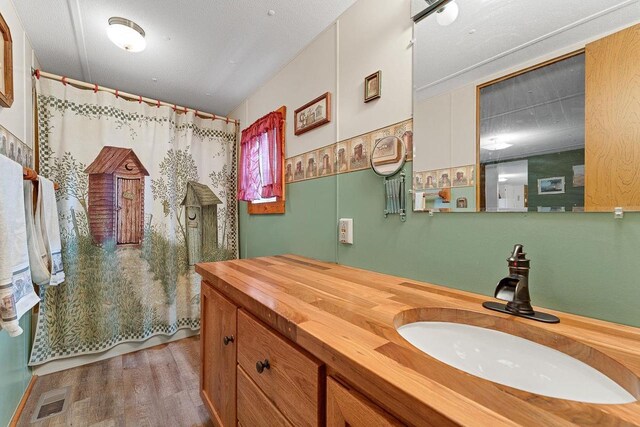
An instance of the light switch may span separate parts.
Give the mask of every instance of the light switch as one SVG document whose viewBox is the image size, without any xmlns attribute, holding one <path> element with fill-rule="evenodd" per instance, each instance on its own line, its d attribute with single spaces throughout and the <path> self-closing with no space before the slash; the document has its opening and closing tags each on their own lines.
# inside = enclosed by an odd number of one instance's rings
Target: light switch
<svg viewBox="0 0 640 427">
<path fill-rule="evenodd" d="M 353 244 L 353 219 L 349 218 L 341 218 L 339 221 L 339 239 L 340 243 L 347 244 Z"/>
</svg>

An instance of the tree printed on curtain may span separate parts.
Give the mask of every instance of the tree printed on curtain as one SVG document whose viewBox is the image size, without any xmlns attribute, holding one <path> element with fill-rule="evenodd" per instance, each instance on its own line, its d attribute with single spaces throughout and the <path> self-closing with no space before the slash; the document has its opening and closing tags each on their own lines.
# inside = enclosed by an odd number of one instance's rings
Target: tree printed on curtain
<svg viewBox="0 0 640 427">
<path fill-rule="evenodd" d="M 42 300 L 30 364 L 35 365 L 61 358 L 104 351 L 122 342 L 141 341 L 158 334 L 170 335 L 183 328 L 198 329 L 200 325 L 200 280 L 192 264 L 198 262 L 225 260 L 237 258 L 236 168 L 236 129 L 234 124 L 195 117 L 193 113 L 178 114 L 170 108 L 128 101 L 104 92 L 86 91 L 43 78 L 37 85 L 40 173 L 61 185 L 57 195 L 66 279 L 62 285 L 40 289 Z M 188 259 L 187 237 L 210 249 L 198 252 L 199 260 Z M 200 215 L 208 201 L 199 202 L 198 197 L 214 199 L 217 205 L 204 216 Z M 203 189 L 190 198 L 185 197 L 188 187 Z M 215 227 L 216 233 L 205 232 L 207 228 Z"/>
</svg>

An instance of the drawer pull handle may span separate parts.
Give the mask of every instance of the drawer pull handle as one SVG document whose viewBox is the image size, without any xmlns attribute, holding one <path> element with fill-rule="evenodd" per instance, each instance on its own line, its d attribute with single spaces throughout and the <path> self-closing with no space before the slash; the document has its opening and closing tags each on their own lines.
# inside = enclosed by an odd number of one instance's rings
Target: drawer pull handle
<svg viewBox="0 0 640 427">
<path fill-rule="evenodd" d="M 229 345 L 229 344 L 234 342 L 234 336 L 232 335 L 230 336 L 226 336 L 223 338 L 223 342 L 225 346 Z"/>
<path fill-rule="evenodd" d="M 258 361 L 256 364 L 256 369 L 259 374 L 263 373 L 265 369 L 270 369 L 270 366 L 268 358 L 263 361 Z"/>
</svg>

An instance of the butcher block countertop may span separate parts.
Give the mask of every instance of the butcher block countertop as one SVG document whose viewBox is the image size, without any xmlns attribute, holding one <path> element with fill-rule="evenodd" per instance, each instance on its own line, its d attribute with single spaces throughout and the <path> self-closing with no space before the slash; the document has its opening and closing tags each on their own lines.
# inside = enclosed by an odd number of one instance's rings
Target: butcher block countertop
<svg viewBox="0 0 640 427">
<path fill-rule="evenodd" d="M 329 374 L 343 379 L 400 419 L 413 425 L 523 425 L 540 426 L 595 425 L 601 426 L 640 425 L 640 402 L 621 405 L 588 404 L 536 395 L 476 377 L 449 366 L 416 349 L 398 334 L 396 327 L 419 320 L 448 321 L 470 324 L 503 331 L 555 348 L 598 369 L 620 384 L 636 398 L 640 398 L 640 329 L 544 309 L 562 319 L 559 324 L 546 324 L 486 310 L 481 305 L 488 297 L 416 281 L 292 255 L 270 257 L 197 264 L 196 271 L 212 286 L 237 304 L 325 363 Z M 486 291 L 493 291 L 491 283 Z"/>
</svg>

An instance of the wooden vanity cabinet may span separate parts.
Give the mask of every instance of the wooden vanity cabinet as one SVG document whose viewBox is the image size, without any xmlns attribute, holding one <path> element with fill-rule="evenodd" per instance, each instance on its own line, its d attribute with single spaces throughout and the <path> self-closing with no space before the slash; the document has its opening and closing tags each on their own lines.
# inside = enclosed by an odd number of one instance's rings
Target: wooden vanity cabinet
<svg viewBox="0 0 640 427">
<path fill-rule="evenodd" d="M 322 363 L 237 306 L 206 281 L 202 281 L 201 292 L 201 341 L 202 351 L 201 382 L 201 395 L 216 425 L 225 426 L 241 425 L 255 427 L 289 426 L 314 427 L 325 425 L 325 371 Z"/>
<path fill-rule="evenodd" d="M 327 427 L 375 427 L 402 426 L 403 424 L 385 412 L 376 405 L 357 392 L 350 389 L 331 377 L 327 377 Z"/>
<path fill-rule="evenodd" d="M 238 309 L 234 304 L 203 281 L 201 288 L 201 369 L 200 394 L 214 421 L 219 427 L 236 426 L 236 383 L 237 313 Z"/>
</svg>

